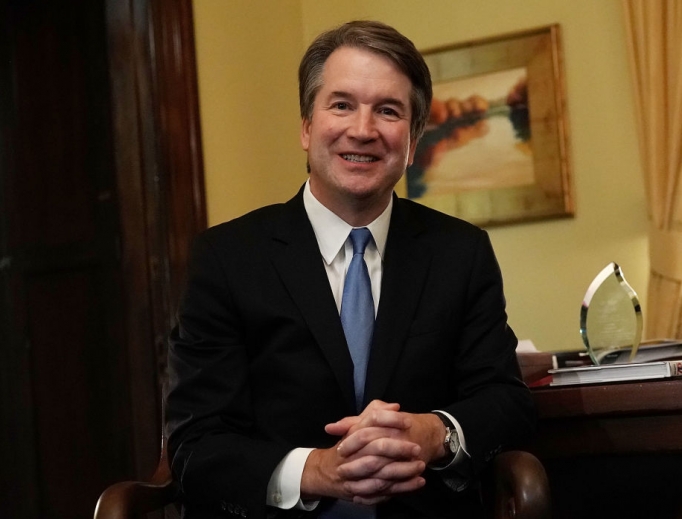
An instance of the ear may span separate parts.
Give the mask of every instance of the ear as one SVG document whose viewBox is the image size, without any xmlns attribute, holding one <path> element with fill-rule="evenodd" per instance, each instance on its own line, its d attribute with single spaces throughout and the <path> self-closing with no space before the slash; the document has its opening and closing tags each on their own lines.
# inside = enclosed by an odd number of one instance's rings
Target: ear
<svg viewBox="0 0 682 519">
<path fill-rule="evenodd" d="M 304 151 L 308 151 L 310 142 L 310 127 L 311 123 L 309 119 L 306 118 L 302 119 L 301 131 L 300 135 L 301 145 Z"/>
<path fill-rule="evenodd" d="M 415 154 L 417 145 L 418 144 L 418 140 L 412 140 L 409 145 L 408 160 L 407 165 L 410 166 L 413 164 Z"/>
</svg>

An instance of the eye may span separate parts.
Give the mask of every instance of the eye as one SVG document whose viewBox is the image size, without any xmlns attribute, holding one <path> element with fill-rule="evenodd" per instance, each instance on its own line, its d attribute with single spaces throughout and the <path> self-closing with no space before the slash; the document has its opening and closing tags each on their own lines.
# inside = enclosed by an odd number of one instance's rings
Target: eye
<svg viewBox="0 0 682 519">
<path fill-rule="evenodd" d="M 379 113 L 385 116 L 393 118 L 399 118 L 400 114 L 394 109 L 390 107 L 383 107 L 379 109 Z"/>
<path fill-rule="evenodd" d="M 332 108 L 339 110 L 348 110 L 350 107 L 348 103 L 344 101 L 339 101 L 332 104 Z"/>
</svg>

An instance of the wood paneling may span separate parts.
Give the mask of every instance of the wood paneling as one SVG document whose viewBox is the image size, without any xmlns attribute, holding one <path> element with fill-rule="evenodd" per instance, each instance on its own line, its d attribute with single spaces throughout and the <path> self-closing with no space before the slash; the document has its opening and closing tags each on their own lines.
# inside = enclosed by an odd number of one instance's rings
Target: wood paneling
<svg viewBox="0 0 682 519">
<path fill-rule="evenodd" d="M 682 479 L 682 378 L 637 382 L 537 388 L 532 390 L 539 416 L 538 435 L 529 449 L 541 459 L 547 470 L 552 490 L 554 517 L 584 519 L 610 517 L 665 519 L 678 519 L 682 514 L 682 500 L 679 496 L 679 483 Z"/>
<path fill-rule="evenodd" d="M 12 491 L 0 493 L 0 517 L 38 519 L 91 517 L 100 491 L 117 480 L 149 476 L 156 465 L 160 440 L 160 389 L 165 367 L 165 338 L 170 328 L 186 263 L 186 251 L 193 236 L 206 226 L 190 0 L 77 0 L 67 3 L 44 0 L 0 0 L 0 295 L 0 487 Z"/>
</svg>

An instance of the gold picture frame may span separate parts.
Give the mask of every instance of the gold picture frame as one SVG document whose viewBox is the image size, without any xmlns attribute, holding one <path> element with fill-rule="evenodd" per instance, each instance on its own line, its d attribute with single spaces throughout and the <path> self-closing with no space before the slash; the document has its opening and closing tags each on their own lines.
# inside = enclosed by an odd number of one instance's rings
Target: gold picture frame
<svg viewBox="0 0 682 519">
<path fill-rule="evenodd" d="M 526 221 L 574 216 L 574 210 L 568 152 L 569 148 L 559 24 L 537 29 L 434 49 L 422 52 L 431 72 L 434 86 L 434 99 L 431 109 L 431 118 L 406 176 L 407 197 L 444 212 L 482 226 L 500 225 Z"/>
</svg>

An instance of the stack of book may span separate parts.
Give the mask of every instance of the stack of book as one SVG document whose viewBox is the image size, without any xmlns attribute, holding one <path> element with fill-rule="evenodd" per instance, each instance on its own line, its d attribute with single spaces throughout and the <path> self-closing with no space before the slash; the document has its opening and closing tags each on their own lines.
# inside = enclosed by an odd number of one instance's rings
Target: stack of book
<svg viewBox="0 0 682 519">
<path fill-rule="evenodd" d="M 642 342 L 634 358 L 630 361 L 631 350 L 627 348 L 598 354 L 599 365 L 594 365 L 587 351 L 565 351 L 527 355 L 519 354 L 518 358 L 526 381 L 530 386 L 550 385 L 555 386 L 629 381 L 653 379 L 661 379 L 669 377 L 682 376 L 682 341 L 665 339 Z"/>
</svg>

